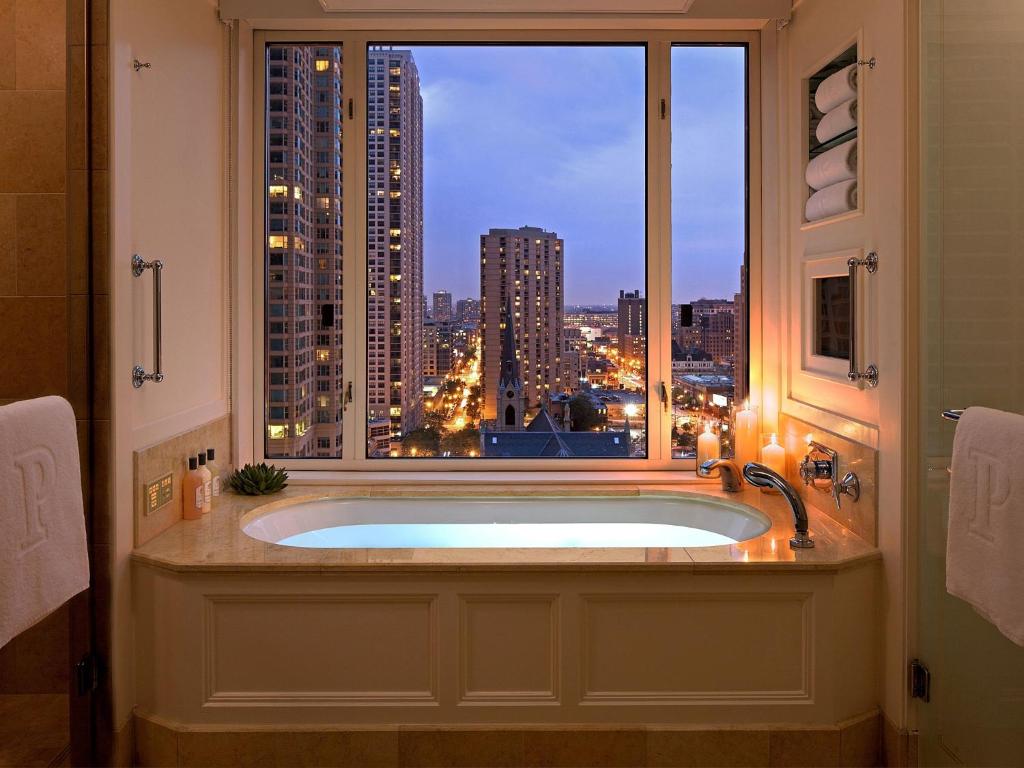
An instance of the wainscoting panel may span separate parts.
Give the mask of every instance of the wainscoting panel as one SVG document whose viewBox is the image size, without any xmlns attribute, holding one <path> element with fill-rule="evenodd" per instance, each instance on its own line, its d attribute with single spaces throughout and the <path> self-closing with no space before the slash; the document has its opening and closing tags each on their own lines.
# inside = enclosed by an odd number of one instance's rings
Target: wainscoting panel
<svg viewBox="0 0 1024 768">
<path fill-rule="evenodd" d="M 736 701 L 807 700 L 810 696 L 813 602 L 810 593 L 755 594 L 687 593 L 648 595 L 584 595 L 582 617 L 582 702 L 587 703 L 648 703 Z"/>
<path fill-rule="evenodd" d="M 558 595 L 460 595 L 459 640 L 460 654 L 460 702 L 466 704 L 558 703 L 560 630 Z"/>
<path fill-rule="evenodd" d="M 205 659 L 207 704 L 253 705 L 368 704 L 437 704 L 437 662 L 438 654 L 436 597 L 432 595 L 317 595 L 223 595 L 207 597 Z"/>
</svg>

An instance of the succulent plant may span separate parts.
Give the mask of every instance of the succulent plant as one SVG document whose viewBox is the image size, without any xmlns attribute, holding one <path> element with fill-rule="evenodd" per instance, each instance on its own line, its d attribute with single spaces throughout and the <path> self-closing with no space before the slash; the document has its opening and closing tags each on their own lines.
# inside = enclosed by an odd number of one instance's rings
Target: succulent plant
<svg viewBox="0 0 1024 768">
<path fill-rule="evenodd" d="M 246 495 L 265 495 L 277 492 L 286 487 L 288 476 L 287 472 L 272 465 L 268 466 L 265 462 L 258 464 L 247 464 L 229 476 L 228 483 L 235 492 Z"/>
</svg>

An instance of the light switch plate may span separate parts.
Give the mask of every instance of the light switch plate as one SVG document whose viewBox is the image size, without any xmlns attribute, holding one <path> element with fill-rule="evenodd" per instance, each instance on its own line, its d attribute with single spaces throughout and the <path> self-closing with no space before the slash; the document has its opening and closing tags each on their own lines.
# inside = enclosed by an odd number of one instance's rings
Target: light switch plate
<svg viewBox="0 0 1024 768">
<path fill-rule="evenodd" d="M 169 473 L 159 478 L 146 483 L 144 488 L 145 510 L 145 514 L 151 514 L 167 504 L 173 499 L 173 475 Z"/>
</svg>

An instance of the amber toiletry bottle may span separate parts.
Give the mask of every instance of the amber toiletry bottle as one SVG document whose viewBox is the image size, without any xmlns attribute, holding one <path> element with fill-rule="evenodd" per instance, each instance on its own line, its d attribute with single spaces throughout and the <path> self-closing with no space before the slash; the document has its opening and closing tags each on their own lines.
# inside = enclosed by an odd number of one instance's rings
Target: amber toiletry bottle
<svg viewBox="0 0 1024 768">
<path fill-rule="evenodd" d="M 183 517 L 187 520 L 193 520 L 201 518 L 205 502 L 205 494 L 203 484 L 203 478 L 198 469 L 198 462 L 197 457 L 193 456 L 188 459 L 189 469 L 183 479 Z"/>
</svg>

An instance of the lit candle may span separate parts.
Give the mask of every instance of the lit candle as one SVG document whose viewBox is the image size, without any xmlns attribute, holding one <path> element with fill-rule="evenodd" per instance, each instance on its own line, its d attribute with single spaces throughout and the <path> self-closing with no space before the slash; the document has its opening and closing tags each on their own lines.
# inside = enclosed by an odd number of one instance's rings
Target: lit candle
<svg viewBox="0 0 1024 768">
<path fill-rule="evenodd" d="M 786 463 L 786 456 L 784 447 L 778 444 L 776 433 L 771 433 L 769 443 L 764 446 L 761 451 L 762 459 L 762 463 L 779 474 L 785 477 Z"/>
<path fill-rule="evenodd" d="M 734 440 L 736 462 L 741 470 L 748 463 L 757 460 L 759 434 L 758 429 L 758 419 L 756 409 L 751 409 L 748 401 L 744 400 L 743 409 L 735 413 Z"/>
<path fill-rule="evenodd" d="M 711 422 L 705 422 L 704 432 L 698 436 L 697 445 L 697 463 L 698 467 L 706 461 L 720 457 L 720 444 L 719 437 L 711 430 Z"/>
</svg>

